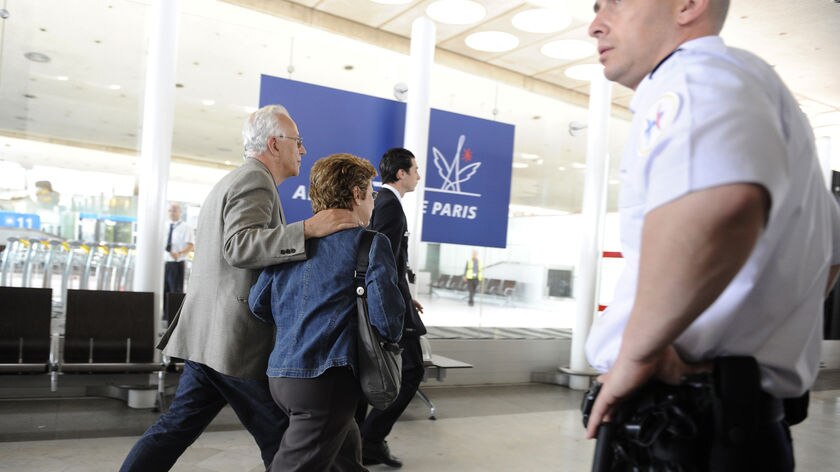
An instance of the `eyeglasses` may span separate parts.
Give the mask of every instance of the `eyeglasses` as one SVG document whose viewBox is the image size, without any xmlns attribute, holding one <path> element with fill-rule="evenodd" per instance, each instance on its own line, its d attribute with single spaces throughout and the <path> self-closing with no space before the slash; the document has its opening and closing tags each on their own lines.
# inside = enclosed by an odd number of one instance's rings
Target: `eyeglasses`
<svg viewBox="0 0 840 472">
<path fill-rule="evenodd" d="M 298 147 L 303 147 L 303 141 L 302 137 L 298 136 L 299 137 L 292 137 L 280 135 L 279 136 L 275 136 L 276 138 L 287 139 L 293 140 L 296 141 Z"/>
</svg>

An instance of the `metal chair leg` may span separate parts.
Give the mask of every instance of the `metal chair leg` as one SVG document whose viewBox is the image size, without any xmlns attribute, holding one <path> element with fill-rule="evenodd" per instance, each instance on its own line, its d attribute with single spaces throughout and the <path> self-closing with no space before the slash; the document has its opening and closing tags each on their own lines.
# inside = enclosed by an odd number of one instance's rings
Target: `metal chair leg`
<svg viewBox="0 0 840 472">
<path fill-rule="evenodd" d="M 429 420 L 437 420 L 435 415 L 436 409 L 434 405 L 424 392 L 418 388 L 416 394 L 421 400 L 425 404 L 426 404 L 430 411 Z"/>
</svg>

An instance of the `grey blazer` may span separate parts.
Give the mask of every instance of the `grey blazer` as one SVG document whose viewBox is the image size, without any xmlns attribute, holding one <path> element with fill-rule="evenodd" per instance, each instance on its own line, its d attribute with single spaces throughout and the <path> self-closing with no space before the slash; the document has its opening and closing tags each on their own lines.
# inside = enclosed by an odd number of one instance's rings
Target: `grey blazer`
<svg viewBox="0 0 840 472">
<path fill-rule="evenodd" d="M 184 303 L 157 347 L 167 355 L 204 364 L 223 374 L 244 378 L 263 378 L 274 341 L 274 327 L 258 320 L 250 312 L 248 305 L 249 290 L 258 277 L 262 268 L 272 265 L 306 258 L 302 222 L 285 225 L 281 205 L 274 182 L 267 168 L 259 160 L 247 159 L 245 163 L 222 178 L 213 188 L 202 205 L 196 230 L 194 262 Z"/>
</svg>

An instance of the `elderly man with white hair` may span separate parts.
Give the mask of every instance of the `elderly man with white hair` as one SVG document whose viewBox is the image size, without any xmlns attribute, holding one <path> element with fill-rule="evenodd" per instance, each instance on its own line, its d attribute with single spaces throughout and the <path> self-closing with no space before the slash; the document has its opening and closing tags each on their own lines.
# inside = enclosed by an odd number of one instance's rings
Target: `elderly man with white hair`
<svg viewBox="0 0 840 472">
<path fill-rule="evenodd" d="M 264 267 L 307 258 L 304 239 L 323 236 L 358 225 L 358 221 L 349 210 L 336 209 L 323 211 L 304 221 L 286 225 L 276 186 L 288 178 L 298 175 L 302 156 L 306 154 L 297 126 L 283 106 L 273 105 L 260 108 L 248 118 L 243 129 L 245 163 L 220 180 L 212 189 L 201 207 L 196 233 L 196 247 L 190 283 L 183 305 L 158 346 L 166 355 L 186 360 L 172 406 L 144 434 L 129 453 L 121 471 L 146 471 L 169 470 L 188 446 L 192 444 L 223 407 L 229 404 L 259 445 L 266 468 L 271 463 L 289 420 L 275 404 L 270 393 L 265 372 L 268 357 L 273 348 L 274 330 L 251 315 L 248 305 L 249 290 Z"/>
</svg>

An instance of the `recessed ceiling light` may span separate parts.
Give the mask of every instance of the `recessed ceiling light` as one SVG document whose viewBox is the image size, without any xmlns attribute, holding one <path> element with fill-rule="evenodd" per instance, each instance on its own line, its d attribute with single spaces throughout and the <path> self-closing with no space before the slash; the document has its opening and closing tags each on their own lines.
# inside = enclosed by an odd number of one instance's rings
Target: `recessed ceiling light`
<svg viewBox="0 0 840 472">
<path fill-rule="evenodd" d="M 398 5 L 410 3 L 410 2 L 414 0 L 371 0 L 373 3 L 389 5 Z"/>
<path fill-rule="evenodd" d="M 517 47 L 519 43 L 519 39 L 515 36 L 509 33 L 498 31 L 485 31 L 471 34 L 465 38 L 465 42 L 468 47 L 478 50 L 488 52 L 502 52 L 511 50 Z"/>
<path fill-rule="evenodd" d="M 540 52 L 544 55 L 552 58 L 564 60 L 577 60 L 596 54 L 596 46 L 590 42 L 582 40 L 557 40 L 546 43 L 541 47 Z"/>
<path fill-rule="evenodd" d="M 121 86 L 117 84 L 112 84 L 107 87 L 111 90 L 117 90 L 121 89 Z"/>
<path fill-rule="evenodd" d="M 33 62 L 42 63 L 47 63 L 51 61 L 50 57 L 42 53 L 36 52 L 28 52 L 23 55 L 28 59 Z"/>
<path fill-rule="evenodd" d="M 520 12 L 512 18 L 512 23 L 514 27 L 522 31 L 533 33 L 552 33 L 564 30 L 572 23 L 572 16 L 558 9 L 546 8 L 540 8 Z"/>
<path fill-rule="evenodd" d="M 515 168 L 520 169 L 527 168 L 529 165 L 527 163 L 517 162 L 513 162 L 512 167 Z"/>
<path fill-rule="evenodd" d="M 616 179 L 609 179 L 608 183 L 614 185 L 619 184 L 620 182 L 620 180 Z"/>
<path fill-rule="evenodd" d="M 426 14 L 434 20 L 445 24 L 462 25 L 475 23 L 483 19 L 486 14 L 486 9 L 480 4 L 474 1 L 468 0 L 438 0 L 431 4 L 426 9 Z"/>
<path fill-rule="evenodd" d="M 557 169 L 559 171 L 565 171 L 566 169 L 566 167 L 562 166 L 558 166 Z"/>
<path fill-rule="evenodd" d="M 564 73 L 568 77 L 576 80 L 589 81 L 595 78 L 599 75 L 603 75 L 603 66 L 599 64 L 579 64 L 567 68 Z"/>
<path fill-rule="evenodd" d="M 225 160 L 224 163 L 226 165 L 231 165 L 231 161 L 229 160 Z"/>
<path fill-rule="evenodd" d="M 68 76 L 60 75 L 58 76 L 56 76 L 56 80 L 61 81 L 68 81 L 69 79 L 69 77 Z"/>
<path fill-rule="evenodd" d="M 200 102 L 205 106 L 212 106 L 215 104 L 215 100 L 209 99 L 204 99 Z"/>
<path fill-rule="evenodd" d="M 586 165 L 582 163 L 576 162 L 574 162 L 570 165 L 574 168 L 579 169 L 585 169 L 586 167 Z"/>
<path fill-rule="evenodd" d="M 525 152 L 519 154 L 522 159 L 529 160 L 536 160 L 540 158 L 540 156 L 536 154 L 528 153 L 523 153 Z"/>
</svg>

